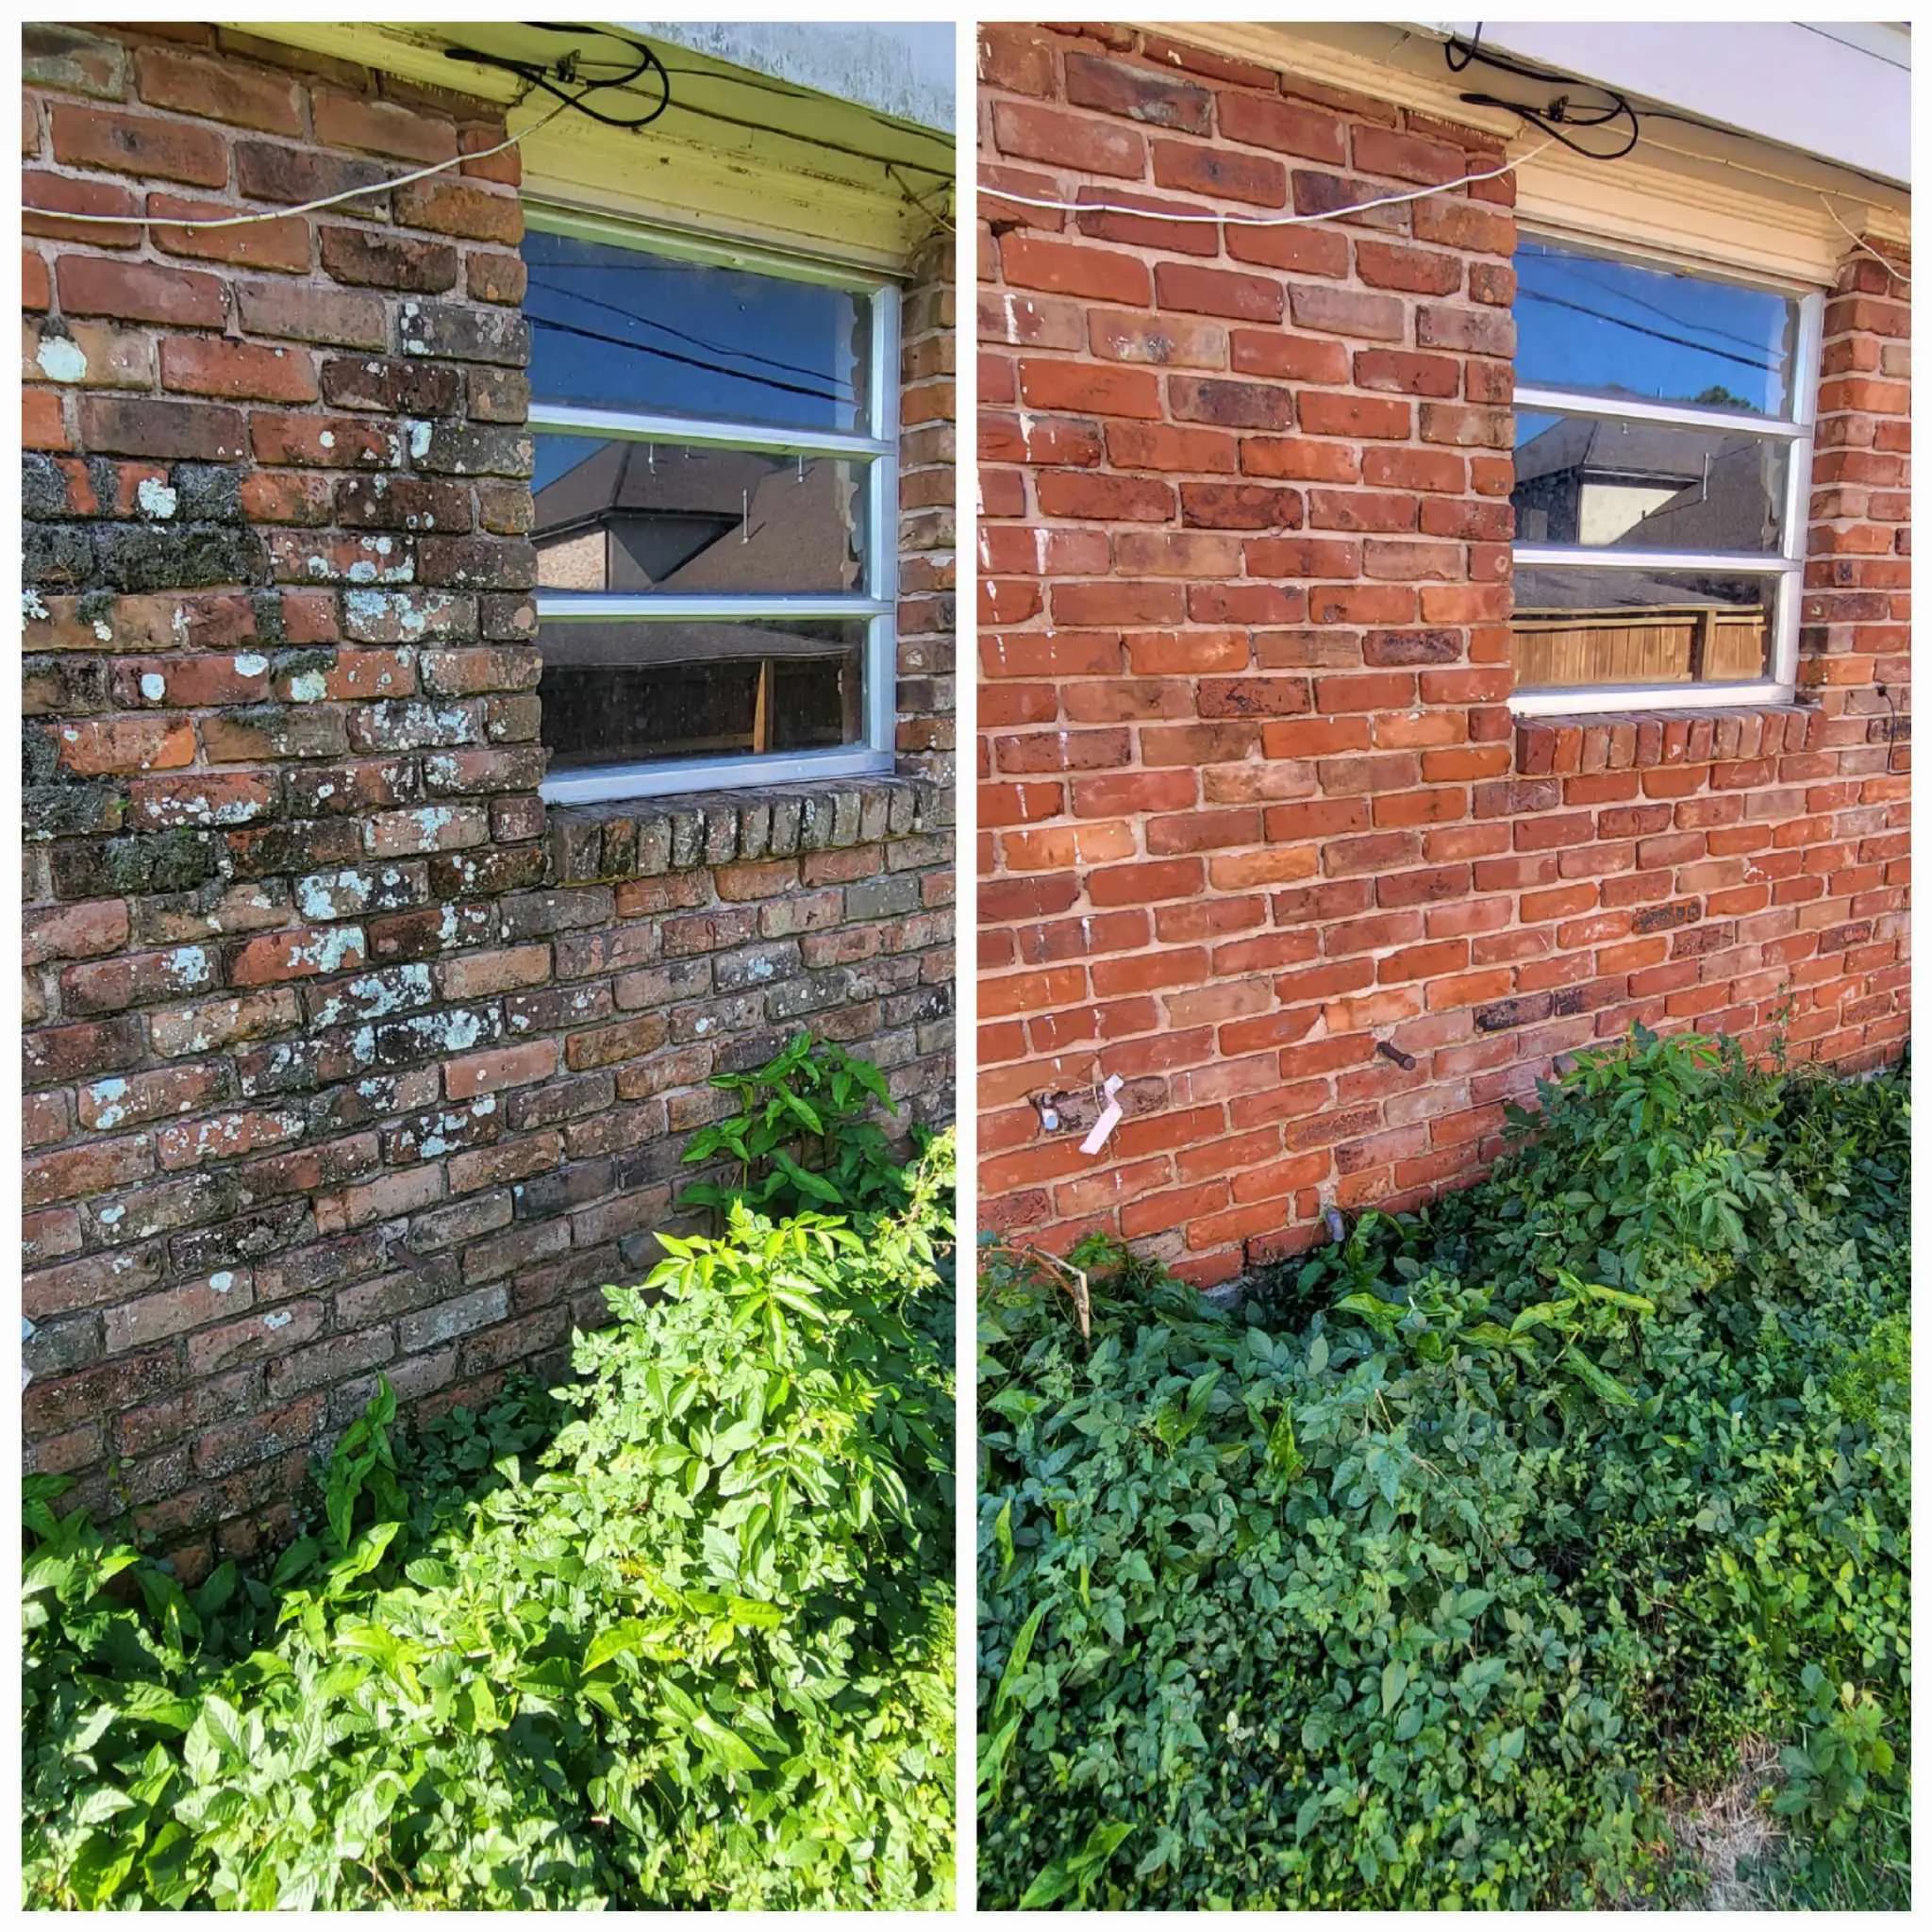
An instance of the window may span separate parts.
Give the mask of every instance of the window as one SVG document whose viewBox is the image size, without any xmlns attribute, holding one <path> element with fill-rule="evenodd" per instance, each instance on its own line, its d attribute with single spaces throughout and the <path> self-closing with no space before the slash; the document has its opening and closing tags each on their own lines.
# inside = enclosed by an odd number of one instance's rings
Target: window
<svg viewBox="0 0 1932 1932">
<path fill-rule="evenodd" d="M 1519 714 L 1777 701 L 1793 691 L 1822 297 L 1613 256 L 1554 240 L 1527 238 L 1518 246 L 1513 649 Z"/>
<path fill-rule="evenodd" d="M 537 209 L 525 241 L 536 459 L 532 485 L 544 741 L 551 755 L 544 796 L 576 803 L 890 770 L 894 737 L 897 492 L 898 301 L 896 289 L 811 265 Z"/>
</svg>

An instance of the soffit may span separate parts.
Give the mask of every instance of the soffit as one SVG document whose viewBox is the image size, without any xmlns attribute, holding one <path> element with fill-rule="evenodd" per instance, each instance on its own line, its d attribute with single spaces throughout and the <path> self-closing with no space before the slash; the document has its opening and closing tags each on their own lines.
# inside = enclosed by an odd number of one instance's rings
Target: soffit
<svg viewBox="0 0 1932 1932">
<path fill-rule="evenodd" d="M 1615 162 L 1591 161 L 1554 145 L 1517 171 L 1517 213 L 1529 225 L 1696 258 L 1810 284 L 1825 283 L 1851 244 L 1823 199 L 1854 232 L 1904 242 L 1909 237 L 1909 198 L 1903 191 L 1749 136 L 1673 123 L 1645 128 L 1637 151 Z M 1506 110 L 1467 106 L 1458 99 L 1470 79 L 1447 72 L 1439 36 L 1397 24 L 1177 23 L 1149 28 L 1173 39 L 1505 137 L 1509 154 L 1521 158 L 1544 139 Z"/>
<path fill-rule="evenodd" d="M 937 226 L 931 208 L 949 212 L 954 152 L 948 139 L 862 106 L 752 75 L 702 54 L 625 31 L 654 47 L 670 69 L 673 105 L 660 120 L 639 131 L 606 128 L 574 112 L 561 115 L 522 144 L 525 192 L 579 208 L 812 253 L 857 267 L 899 274 L 908 270 Z M 526 92 L 518 75 L 446 56 L 454 45 L 533 63 L 553 62 L 574 46 L 600 64 L 624 60 L 623 46 L 580 29 L 559 30 L 521 23 L 341 24 L 285 21 L 239 25 L 238 32 L 363 65 L 417 85 L 449 89 L 501 105 Z M 534 88 L 509 116 L 510 132 L 530 126 L 556 104 Z M 644 110 L 646 95 L 591 96 L 603 110 L 623 116 Z"/>
</svg>

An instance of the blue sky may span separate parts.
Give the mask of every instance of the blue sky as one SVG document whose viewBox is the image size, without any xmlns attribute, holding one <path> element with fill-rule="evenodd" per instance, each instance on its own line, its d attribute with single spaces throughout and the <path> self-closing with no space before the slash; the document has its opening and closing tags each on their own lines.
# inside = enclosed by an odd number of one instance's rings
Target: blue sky
<svg viewBox="0 0 1932 1932">
<path fill-rule="evenodd" d="M 1781 413 L 1785 405 L 1784 343 L 1790 301 L 1782 295 L 1586 255 L 1561 253 L 1527 241 L 1517 255 L 1518 381 L 1556 387 L 1619 390 L 1658 400 L 1688 401 L 1719 385 L 1759 413 Z"/>
<path fill-rule="evenodd" d="M 525 312 L 534 325 L 531 379 L 538 400 L 748 421 L 792 428 L 859 429 L 866 303 L 847 291 L 690 263 L 641 252 L 533 231 L 523 244 L 530 278 Z"/>
</svg>

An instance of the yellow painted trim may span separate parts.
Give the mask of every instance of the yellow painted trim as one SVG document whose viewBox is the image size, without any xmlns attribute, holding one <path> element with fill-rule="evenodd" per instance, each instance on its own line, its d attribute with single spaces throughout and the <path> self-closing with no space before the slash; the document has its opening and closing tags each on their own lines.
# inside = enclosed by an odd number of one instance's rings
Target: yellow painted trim
<svg viewBox="0 0 1932 1932">
<path fill-rule="evenodd" d="M 1812 285 L 1827 283 L 1851 244 L 1824 209 L 1823 193 L 1853 230 L 1904 242 L 1909 239 L 1909 197 L 1839 168 L 1743 136 L 1674 124 L 1646 134 L 1635 154 L 1613 164 L 1595 163 L 1553 146 L 1517 172 L 1518 215 L 1535 225 L 1718 263 L 1734 269 Z M 1507 138 L 1508 152 L 1519 157 L 1538 142 L 1510 113 L 1461 103 L 1462 81 L 1442 69 L 1437 43 L 1394 24 L 1187 23 L 1151 25 L 1149 30 L 1215 52 Z"/>
<path fill-rule="evenodd" d="M 928 175 L 904 174 L 896 182 L 878 162 L 813 144 L 812 136 L 874 154 L 914 156 L 941 166 L 947 151 L 943 143 L 883 123 L 861 108 L 823 96 L 792 97 L 756 91 L 728 96 L 714 87 L 703 98 L 766 125 L 752 129 L 672 112 L 661 126 L 631 131 L 606 128 L 576 115 L 563 115 L 522 145 L 525 192 L 542 199 L 632 220 L 716 232 L 769 248 L 796 251 L 885 276 L 907 275 L 934 229 L 931 216 L 909 200 L 906 181 L 931 206 L 944 207 L 948 186 Z M 500 106 L 512 100 L 520 86 L 512 75 L 446 59 L 442 49 L 452 42 L 535 58 L 545 40 L 515 23 L 381 25 L 282 21 L 246 25 L 242 31 L 295 48 L 358 63 L 417 85 L 455 89 Z M 511 131 L 529 125 L 555 103 L 535 92 L 510 114 Z M 723 67 L 678 49 L 676 64 Z M 678 85 L 704 91 L 703 80 L 681 77 Z"/>
</svg>

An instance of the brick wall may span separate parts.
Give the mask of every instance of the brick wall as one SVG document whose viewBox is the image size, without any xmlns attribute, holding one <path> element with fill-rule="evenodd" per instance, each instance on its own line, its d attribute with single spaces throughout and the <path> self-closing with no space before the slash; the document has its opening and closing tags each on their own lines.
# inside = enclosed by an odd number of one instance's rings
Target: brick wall
<svg viewBox="0 0 1932 1932">
<path fill-rule="evenodd" d="M 1509 176 L 1332 223 L 1274 230 L 1180 225 L 1162 212 L 1319 210 L 1493 166 L 1494 138 L 1120 26 L 983 28 L 980 58 L 981 1223 L 1058 1246 L 1093 1228 L 1129 1237 L 1204 1283 L 1308 1241 L 1322 1206 L 1406 1205 L 1474 1176 L 1495 1151 L 1506 1101 L 1527 1098 L 1559 1056 L 1642 1023 L 1733 1031 L 1761 1049 L 1782 1020 L 1795 1052 L 1856 1068 L 1894 1058 L 1907 1033 L 1906 306 L 1879 263 L 1850 257 L 1828 308 L 1799 704 L 1757 710 L 1513 725 L 1509 700 L 1513 182 Z M 1097 1158 L 1076 1147 L 1114 1074 L 1127 1117 Z M 1001 199 L 999 189 L 1053 199 L 1124 201 L 1147 214 L 1060 215 Z"/>
<path fill-rule="evenodd" d="M 908 349 L 904 775 L 877 782 L 590 810 L 544 808 L 534 620 L 519 170 L 514 152 L 330 212 L 227 232 L 25 221 L 25 1218 L 29 1461 L 82 1477 L 81 1497 L 198 1564 L 279 1536 L 308 1460 L 387 1374 L 407 1401 L 474 1396 L 513 1361 L 555 1359 L 573 1324 L 601 1320 L 600 1283 L 639 1278 L 678 1186 L 680 1136 L 719 1110 L 709 1074 L 757 1062 L 803 1024 L 874 1057 L 918 1119 L 945 1118 L 950 1091 L 949 530 L 940 508 L 951 396 L 933 341 L 944 288 L 914 292 Z M 47 211 L 202 215 L 299 202 L 502 140 L 501 110 L 208 27 L 25 29 L 25 198 Z"/>
</svg>

